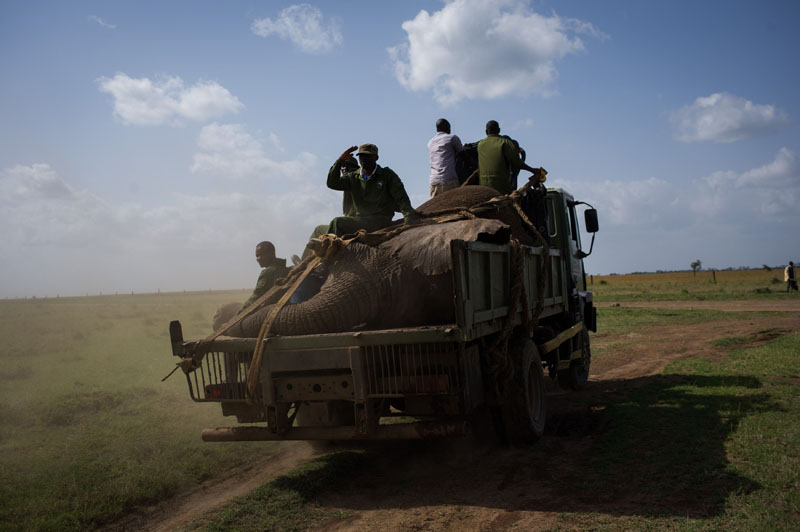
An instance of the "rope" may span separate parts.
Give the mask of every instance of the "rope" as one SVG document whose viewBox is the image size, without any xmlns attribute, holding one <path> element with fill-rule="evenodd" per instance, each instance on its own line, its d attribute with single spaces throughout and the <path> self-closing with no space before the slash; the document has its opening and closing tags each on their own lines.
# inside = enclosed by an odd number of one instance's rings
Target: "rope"
<svg viewBox="0 0 800 532">
<path fill-rule="evenodd" d="M 211 343 L 230 328 L 266 305 L 276 303 L 261 326 L 247 379 L 249 397 L 253 397 L 263 354 L 265 339 L 279 313 L 300 285 L 315 268 L 333 258 L 345 246 L 354 241 L 372 246 L 376 246 L 417 225 L 399 224 L 368 233 L 364 229 L 342 238 L 330 234 L 308 241 L 313 253 L 290 271 L 285 277 L 278 280 L 275 286 L 213 333 L 195 344 L 192 349 L 163 380 L 167 379 L 179 367 L 187 374 L 199 367 Z M 531 328 L 537 324 L 544 305 L 544 289 L 546 282 L 550 252 L 549 245 L 521 207 L 521 199 L 536 183 L 530 181 L 510 194 L 494 198 L 468 208 L 460 207 L 425 213 L 418 213 L 421 219 L 427 219 L 435 223 L 444 223 L 443 218 L 455 215 L 463 219 L 475 219 L 482 210 L 495 209 L 507 203 L 511 204 L 544 251 L 543 258 L 539 267 L 537 304 L 532 316 L 532 320 L 528 318 L 529 308 L 523 277 L 524 269 L 524 256 L 520 242 L 515 238 L 510 239 L 512 285 L 509 312 L 502 329 L 494 339 L 487 350 L 491 372 L 501 377 L 498 382 L 507 383 L 513 376 L 513 364 L 506 351 L 515 316 L 521 299 L 523 310 L 523 327 L 529 335 Z M 462 185 L 466 185 L 477 175 L 477 171 Z"/>
<path fill-rule="evenodd" d="M 305 278 L 321 263 L 331 259 L 346 243 L 334 235 L 325 235 L 310 242 L 314 253 L 306 258 L 299 264 L 290 270 L 286 276 L 277 280 L 274 286 L 245 309 L 240 310 L 238 314 L 210 335 L 191 346 L 191 350 L 178 362 L 176 366 L 162 381 L 166 381 L 179 367 L 187 374 L 199 368 L 213 341 L 247 317 L 264 307 L 277 302 L 278 310 L 282 309 Z M 266 335 L 278 312 L 273 309 L 263 324 L 259 334 L 259 342 L 256 346 L 257 352 L 263 341 L 262 332 Z M 263 351 L 263 346 L 259 349 Z"/>
<path fill-rule="evenodd" d="M 322 235 L 313 245 L 312 249 L 315 256 L 293 283 L 290 289 L 286 291 L 279 301 L 270 311 L 267 317 L 262 324 L 257 340 L 247 377 L 248 388 L 247 386 L 248 395 L 251 399 L 256 397 L 256 388 L 260 371 L 265 342 L 264 341 L 279 313 L 297 289 L 313 270 L 319 265 L 330 260 L 338 254 L 348 243 L 332 234 Z"/>
</svg>

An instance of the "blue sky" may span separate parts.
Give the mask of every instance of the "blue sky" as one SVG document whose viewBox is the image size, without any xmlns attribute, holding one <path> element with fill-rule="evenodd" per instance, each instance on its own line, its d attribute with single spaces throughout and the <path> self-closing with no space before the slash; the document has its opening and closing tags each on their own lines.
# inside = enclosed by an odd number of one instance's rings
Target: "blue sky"
<svg viewBox="0 0 800 532">
<path fill-rule="evenodd" d="M 0 297 L 18 297 L 241 288 L 252 286 L 258 274 L 253 245 L 263 239 L 274 241 L 280 257 L 300 253 L 312 228 L 339 214 L 341 194 L 325 188 L 327 169 L 344 148 L 369 141 L 380 146 L 380 163 L 398 172 L 415 206 L 428 199 L 428 162 L 426 146 L 438 117 L 447 117 L 464 143 L 480 140 L 487 120 L 494 119 L 528 151 L 528 163 L 548 169 L 548 185 L 564 187 L 599 210 L 601 230 L 585 268 L 595 274 L 682 269 L 698 258 L 706 268 L 776 265 L 800 258 L 797 235 L 800 194 L 800 66 L 800 3 L 792 1 L 610 1 L 439 0 L 392 2 L 1 2 L 0 16 Z"/>
</svg>

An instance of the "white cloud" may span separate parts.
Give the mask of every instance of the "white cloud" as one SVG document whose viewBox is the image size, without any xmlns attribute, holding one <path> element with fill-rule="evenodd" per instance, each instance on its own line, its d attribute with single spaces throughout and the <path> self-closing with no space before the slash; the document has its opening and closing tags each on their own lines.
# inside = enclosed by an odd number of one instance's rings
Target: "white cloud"
<svg viewBox="0 0 800 532">
<path fill-rule="evenodd" d="M 755 104 L 747 99 L 723 92 L 713 94 L 707 97 L 699 97 L 692 103 L 672 113 L 670 117 L 673 124 L 675 139 L 685 142 L 702 142 L 707 141 L 727 143 L 750 138 L 777 130 L 788 124 L 787 114 L 783 110 L 770 105 Z"/>
<path fill-rule="evenodd" d="M 341 210 L 341 195 L 324 187 L 324 183 L 300 182 L 283 193 L 265 188 L 263 193 L 249 194 L 244 193 L 177 195 L 164 197 L 162 204 L 150 207 L 130 203 L 113 204 L 75 186 L 62 177 L 47 163 L 20 165 L 0 170 L 0 224 L 5 230 L 0 246 L 0 297 L 75 295 L 136 291 L 217 289 L 253 287 L 258 274 L 258 267 L 252 257 L 255 244 L 264 239 L 272 240 L 283 258 L 301 252 L 309 235 L 317 224 L 326 223 Z"/>
<path fill-rule="evenodd" d="M 186 89 L 183 80 L 179 77 L 170 77 L 154 80 L 146 78 L 132 78 L 123 73 L 119 73 L 112 78 L 100 77 L 98 83 L 101 91 L 111 94 L 114 99 L 114 113 L 123 123 L 135 125 L 180 125 L 183 120 L 204 121 L 230 113 L 237 113 L 244 105 L 225 88 L 213 81 L 201 81 Z"/>
<path fill-rule="evenodd" d="M 95 15 L 89 15 L 88 20 L 108 29 L 116 29 L 117 25 L 109 23 L 105 21 L 100 17 Z"/>
<path fill-rule="evenodd" d="M 691 199 L 691 207 L 696 214 L 706 218 L 721 217 L 732 223 L 748 222 L 756 218 L 761 220 L 776 219 L 794 214 L 800 198 L 800 167 L 793 152 L 785 147 L 780 149 L 772 161 L 762 166 L 742 172 L 730 171 L 718 171 L 697 181 L 695 193 Z"/>
<path fill-rule="evenodd" d="M 223 124 L 213 123 L 203 127 L 198 137 L 198 151 L 195 155 L 191 171 L 220 175 L 233 178 L 243 178 L 256 177 L 266 179 L 284 179 L 301 180 L 315 173 L 316 157 L 312 154 L 303 152 L 298 155 L 297 159 L 289 161 L 276 161 L 267 156 L 262 142 L 249 134 L 241 124 Z M 277 136 L 272 134 L 270 139 L 273 144 L 280 145 Z"/>
<path fill-rule="evenodd" d="M 669 182 L 653 177 L 640 180 L 628 181 L 615 180 L 591 181 L 581 181 L 561 179 L 548 180 L 547 186 L 561 187 L 577 195 L 576 199 L 587 201 L 599 210 L 603 226 L 620 227 L 646 227 L 650 228 L 671 225 L 682 217 L 675 215 L 686 208 L 681 206 L 680 190 Z"/>
<path fill-rule="evenodd" d="M 317 8 L 307 4 L 298 4 L 283 9 L 275 19 L 265 18 L 254 20 L 251 26 L 251 31 L 258 36 L 265 37 L 272 35 L 289 40 L 302 51 L 312 53 L 324 53 L 341 44 L 343 40 L 337 20 L 333 19 L 326 20 L 322 12 Z"/>
<path fill-rule="evenodd" d="M 575 192 L 595 206 L 601 212 L 604 224 L 621 228 L 678 228 L 693 224 L 722 223 L 742 229 L 754 221 L 779 220 L 783 217 L 796 216 L 796 206 L 800 200 L 800 169 L 795 154 L 787 148 L 781 148 L 773 160 L 759 167 L 743 171 L 723 170 L 694 180 L 687 186 L 680 186 L 654 177 L 630 181 L 613 180 L 595 181 L 580 181 L 557 179 L 547 183 Z"/>
<path fill-rule="evenodd" d="M 442 104 L 452 104 L 463 99 L 490 99 L 512 95 L 540 94 L 547 97 L 555 92 L 555 81 L 558 74 L 555 63 L 567 55 L 584 50 L 583 40 L 572 34 L 583 34 L 601 38 L 606 37 L 589 23 L 560 17 L 554 13 L 548 17 L 532 11 L 525 0 L 448 0 L 442 9 L 431 14 L 424 10 L 401 25 L 409 37 L 406 43 L 388 49 L 397 80 L 408 89 L 414 91 L 433 90 L 435 99 Z"/>
<path fill-rule="evenodd" d="M 599 210 L 600 227 L 594 252 L 586 267 L 593 272 L 622 272 L 688 268 L 690 261 L 700 258 L 710 267 L 758 266 L 763 263 L 780 264 L 785 260 L 786 242 L 792 239 L 800 220 L 800 213 L 796 207 L 800 201 L 800 166 L 794 153 L 786 148 L 781 148 L 772 160 L 758 167 L 742 171 L 722 170 L 680 186 L 655 177 L 633 181 L 607 180 L 601 182 L 558 179 L 548 180 L 548 186 L 562 187 L 576 194 L 576 199 L 587 201 Z"/>
<path fill-rule="evenodd" d="M 27 166 L 19 165 L 3 170 L 0 174 L 0 223 L 6 230 L 5 244 L 12 241 L 24 247 L 33 246 L 66 245 L 82 248 L 91 247 L 99 234 L 116 226 L 116 215 L 102 200 L 87 192 L 73 188 L 47 164 L 40 163 Z"/>
</svg>

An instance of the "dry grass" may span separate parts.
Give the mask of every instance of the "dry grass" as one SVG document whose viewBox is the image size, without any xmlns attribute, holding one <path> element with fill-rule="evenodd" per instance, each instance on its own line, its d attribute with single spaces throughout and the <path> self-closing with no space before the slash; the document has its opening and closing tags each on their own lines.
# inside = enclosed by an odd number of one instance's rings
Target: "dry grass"
<svg viewBox="0 0 800 532">
<path fill-rule="evenodd" d="M 688 300 L 712 300 L 792 297 L 797 294 L 786 294 L 782 271 L 777 269 L 767 269 L 744 270 L 685 272 L 642 273 L 619 275 L 587 276 L 587 283 L 599 301 L 619 301 Z"/>
</svg>

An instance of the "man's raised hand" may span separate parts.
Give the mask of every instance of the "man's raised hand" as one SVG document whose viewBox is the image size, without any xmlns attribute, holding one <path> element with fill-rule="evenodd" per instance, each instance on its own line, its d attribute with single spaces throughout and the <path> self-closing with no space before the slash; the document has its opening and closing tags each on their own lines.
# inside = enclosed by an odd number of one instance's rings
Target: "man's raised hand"
<svg viewBox="0 0 800 532">
<path fill-rule="evenodd" d="M 358 149 L 358 146 L 352 146 L 342 153 L 338 159 L 338 160 L 343 162 L 351 157 L 352 157 L 352 153 Z"/>
</svg>

